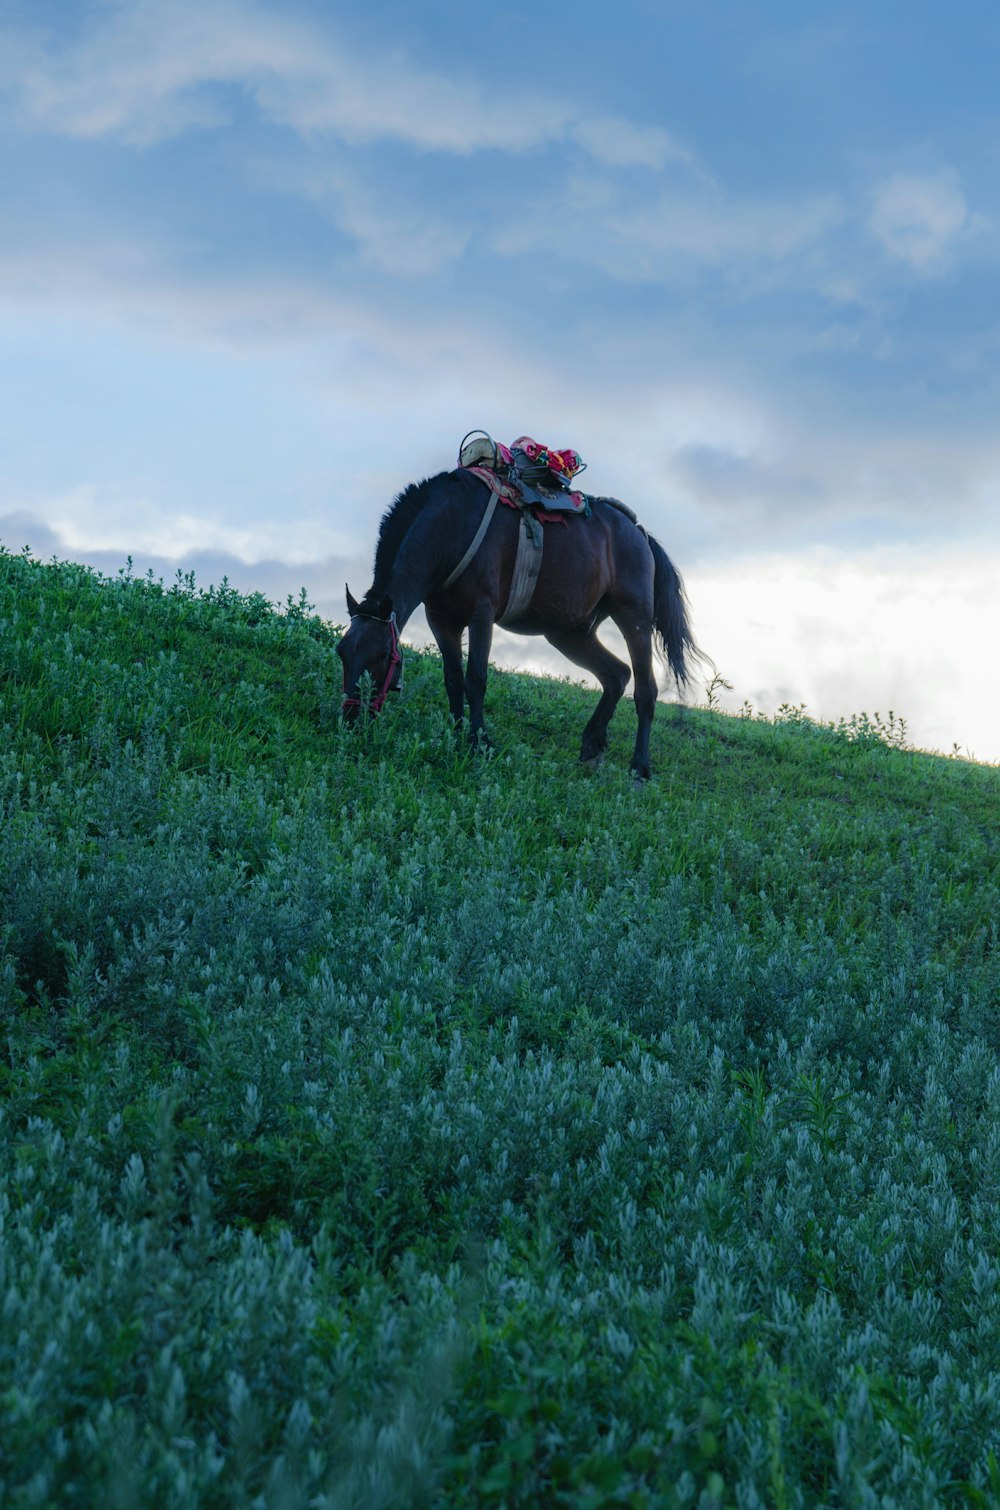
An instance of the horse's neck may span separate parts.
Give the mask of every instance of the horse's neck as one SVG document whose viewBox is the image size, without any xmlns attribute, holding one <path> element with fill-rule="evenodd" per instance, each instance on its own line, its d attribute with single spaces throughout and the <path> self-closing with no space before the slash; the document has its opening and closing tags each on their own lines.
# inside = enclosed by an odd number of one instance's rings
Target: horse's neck
<svg viewBox="0 0 1000 1510">
<path fill-rule="evenodd" d="M 387 591 L 392 601 L 398 627 L 402 627 L 442 574 L 442 540 L 447 538 L 447 532 L 439 526 L 429 511 L 417 519 L 402 542 L 389 576 Z"/>
<path fill-rule="evenodd" d="M 414 524 L 400 548 L 388 578 L 387 593 L 393 601 L 393 607 L 400 630 L 414 610 L 426 596 L 434 579 L 438 553 L 426 531 Z"/>
</svg>

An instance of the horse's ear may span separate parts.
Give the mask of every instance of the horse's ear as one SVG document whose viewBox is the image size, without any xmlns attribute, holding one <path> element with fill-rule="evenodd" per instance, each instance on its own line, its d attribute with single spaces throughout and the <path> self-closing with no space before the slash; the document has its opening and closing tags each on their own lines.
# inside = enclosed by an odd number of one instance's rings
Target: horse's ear
<svg viewBox="0 0 1000 1510">
<path fill-rule="evenodd" d="M 348 586 L 345 583 L 346 599 L 349 615 L 352 619 L 358 613 L 360 606 L 358 602 L 354 599 Z"/>
<path fill-rule="evenodd" d="M 378 617 L 385 620 L 389 619 L 393 611 L 393 605 L 390 597 L 387 595 L 382 598 L 379 607 Z"/>
</svg>

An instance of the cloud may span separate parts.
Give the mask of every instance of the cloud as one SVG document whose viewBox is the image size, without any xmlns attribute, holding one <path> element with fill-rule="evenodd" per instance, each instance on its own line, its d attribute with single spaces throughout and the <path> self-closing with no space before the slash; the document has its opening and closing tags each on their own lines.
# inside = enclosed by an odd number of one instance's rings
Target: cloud
<svg viewBox="0 0 1000 1510">
<path fill-rule="evenodd" d="M 718 199 L 700 202 L 665 196 L 651 206 L 638 208 L 624 215 L 613 227 L 616 237 L 653 267 L 676 255 L 715 264 L 729 259 L 782 260 L 819 241 L 844 218 L 843 207 L 834 195 L 811 195 L 799 201 L 771 202 Z"/>
<path fill-rule="evenodd" d="M 926 275 L 941 271 L 951 248 L 970 224 L 969 211 L 955 173 L 949 170 L 935 175 L 894 175 L 876 189 L 869 223 L 872 233 L 888 255 L 905 263 L 917 274 Z"/>
<path fill-rule="evenodd" d="M 738 199 L 708 184 L 699 192 L 634 193 L 614 179 L 592 174 L 572 177 L 558 198 L 538 199 L 494 229 L 492 244 L 500 255 L 519 256 L 546 250 L 569 260 L 592 264 L 617 281 L 669 282 L 695 269 L 728 267 L 736 271 L 759 264 L 785 264 L 823 242 L 845 220 L 846 210 L 836 195 L 808 195 L 799 200 L 778 201 Z"/>
<path fill-rule="evenodd" d="M 828 500 L 829 486 L 822 478 L 797 470 L 795 460 L 787 456 L 772 458 L 744 453 L 722 446 L 695 443 L 681 446 L 673 453 L 670 463 L 673 476 L 700 504 L 709 509 L 766 509 L 772 516 L 787 509 L 815 508 Z"/>
<path fill-rule="evenodd" d="M 689 152 L 678 145 L 668 133 L 658 128 L 638 127 L 620 119 L 602 117 L 580 122 L 572 130 L 572 136 L 597 161 L 611 167 L 642 166 L 652 169 L 660 169 L 669 161 L 691 164 L 694 160 Z"/>
<path fill-rule="evenodd" d="M 0 305 L 12 320 L 30 314 L 39 332 L 51 319 L 63 327 L 70 316 L 81 321 L 80 341 L 101 341 L 95 330 L 100 323 L 129 329 L 147 340 L 233 349 L 308 348 L 322 341 L 328 367 L 337 368 L 344 359 L 360 365 L 370 351 L 389 361 L 389 382 L 401 356 L 433 355 L 454 344 L 454 337 L 433 314 L 415 306 L 406 288 L 394 305 L 389 286 L 383 284 L 378 299 L 358 295 L 345 278 L 330 277 L 330 267 L 205 265 L 192 258 L 190 244 L 167 231 L 156 237 L 111 223 L 80 226 L 72 237 L 58 223 L 18 224 L 7 244 L 0 244 Z M 345 217 L 372 255 L 392 260 L 392 238 L 398 224 L 389 212 L 381 213 L 348 185 L 331 210 L 331 218 Z M 461 250 L 446 229 L 430 219 L 416 227 L 414 253 L 427 272 Z"/>
<path fill-rule="evenodd" d="M 799 415 L 794 420 L 787 399 L 782 412 L 762 403 L 756 428 L 733 413 L 728 423 L 714 427 L 694 415 L 664 450 L 660 466 L 674 494 L 697 513 L 704 536 L 719 553 L 759 550 L 763 541 L 787 548 L 852 541 L 867 549 L 877 540 L 938 539 L 960 527 L 996 535 L 995 500 L 1000 470 L 1000 446 L 991 434 L 957 436 L 932 428 L 916 439 L 908 415 L 891 425 L 869 426 L 863 420 Z M 693 542 L 703 558 L 705 545 Z"/>
<path fill-rule="evenodd" d="M 450 219 L 429 206 L 425 195 L 406 188 L 388 190 L 345 163 L 285 162 L 260 162 L 253 171 L 254 181 L 271 191 L 309 198 L 324 216 L 354 241 L 364 263 L 392 276 L 411 280 L 436 274 L 462 256 L 473 234 L 470 215 Z"/>
<path fill-rule="evenodd" d="M 414 279 L 436 273 L 461 256 L 470 238 L 470 232 L 423 213 L 408 214 L 404 207 L 383 208 L 378 197 L 362 189 L 344 186 L 338 194 L 338 210 L 335 217 L 340 227 L 358 243 L 362 252 L 376 267 L 389 274 Z"/>
<path fill-rule="evenodd" d="M 311 563 L 322 554 L 350 554 L 353 534 L 325 520 L 320 524 L 305 517 L 221 517 L 176 507 L 166 514 L 161 504 L 137 492 L 85 483 L 28 508 L 16 508 L 3 516 L 6 528 L 12 528 L 12 521 L 22 521 L 58 541 L 58 549 L 71 555 L 82 553 L 88 560 L 113 556 L 120 563 L 128 554 L 145 559 L 177 563 L 206 554 L 245 565 L 280 555 L 290 566 Z M 39 552 L 36 536 L 25 536 L 23 541 Z"/>
<path fill-rule="evenodd" d="M 1000 570 L 1000 550 L 986 539 L 979 545 L 883 548 L 846 553 L 827 550 L 764 554 L 704 565 L 690 571 L 687 578 L 696 636 L 734 687 L 722 704 L 736 712 L 746 698 L 756 710 L 772 715 L 782 702 L 805 703 L 811 715 L 828 722 L 860 712 L 894 714 L 907 720 L 910 741 L 918 747 L 949 751 L 954 743 L 983 760 L 1000 761 L 1000 705 L 982 694 L 992 682 L 998 626 L 995 586 Z"/>
<path fill-rule="evenodd" d="M 996 429 L 971 423 L 958 435 L 931 415 L 917 436 L 909 402 L 897 416 L 853 414 L 834 394 L 820 407 L 768 374 L 755 374 L 732 352 L 725 363 L 700 328 L 648 342 L 603 322 L 525 356 L 522 330 L 501 324 L 491 330 L 486 361 L 480 323 L 443 314 L 433 301 L 358 297 L 348 288 L 274 272 L 188 273 L 136 251 L 106 264 L 102 248 L 68 244 L 42 255 L 0 253 L 0 283 L 9 350 L 30 353 L 40 341 L 49 365 L 68 374 L 58 393 L 83 439 L 46 450 L 46 431 L 37 418 L 53 400 L 50 379 L 19 383 L 14 410 L 37 445 L 18 444 L 5 458 L 9 507 L 95 479 L 103 494 L 80 506 L 81 529 L 109 515 L 108 490 L 124 495 L 134 480 L 156 496 L 160 515 L 186 515 L 202 505 L 240 520 L 283 499 L 305 514 L 324 496 L 328 517 L 350 538 L 370 539 L 380 511 L 404 483 L 450 464 L 461 433 L 479 423 L 506 441 L 529 428 L 556 444 L 574 444 L 589 461 L 588 485 L 626 498 L 683 564 L 710 551 L 756 550 L 763 540 L 786 545 L 934 534 L 943 529 L 987 527 L 1000 473 Z M 154 378 L 161 391 L 205 392 L 206 424 L 188 424 L 187 409 L 152 392 Z M 135 546 L 140 519 L 130 498 L 118 542 Z M 282 547 L 255 539 L 235 550 L 247 559 Z M 267 458 L 267 477 L 251 476 L 242 451 Z M 131 370 L 145 374 L 134 403 Z"/>
<path fill-rule="evenodd" d="M 0 88 L 12 96 L 19 119 L 27 128 L 80 138 L 114 137 L 136 145 L 147 145 L 196 127 L 206 128 L 223 124 L 228 113 L 219 101 L 199 88 L 208 81 L 233 82 L 251 65 L 254 54 L 231 28 L 224 38 L 212 24 L 208 8 L 201 17 L 193 6 L 177 4 L 170 19 L 164 6 L 141 0 L 136 5 L 109 7 L 87 36 L 62 44 L 49 33 L 7 34 L 0 72 Z"/>
<path fill-rule="evenodd" d="M 344 583 L 370 581 L 371 563 L 355 554 L 332 553 L 308 559 L 288 560 L 276 555 L 250 557 L 229 549 L 179 537 L 171 542 L 164 531 L 159 540 L 138 538 L 127 544 L 123 534 L 121 546 L 87 544 L 70 529 L 62 529 L 29 510 L 15 510 L 0 514 L 0 542 L 13 554 L 27 546 L 38 560 L 72 560 L 88 565 L 108 576 L 116 576 L 131 556 L 133 575 L 145 576 L 148 572 L 170 584 L 178 573 L 194 573 L 197 586 L 218 585 L 224 578 L 240 592 L 262 592 L 271 602 L 283 604 L 289 595 L 297 599 L 303 586 L 319 614 L 333 622 L 345 622 Z"/>
<path fill-rule="evenodd" d="M 266 118 L 311 139 L 328 135 L 354 145 L 395 140 L 416 149 L 468 156 L 486 150 L 517 153 L 572 138 L 598 159 L 621 166 L 658 167 L 669 158 L 685 156 L 664 131 L 613 118 L 594 119 L 569 98 L 513 89 L 509 80 L 480 85 L 470 73 L 442 73 L 416 65 L 397 50 L 369 56 L 348 49 L 327 30 L 259 5 L 223 0 L 115 0 L 81 39 L 59 45 L 43 32 L 8 35 L 0 86 L 13 97 L 20 120 L 30 129 L 83 138 L 111 138 L 144 147 L 192 129 L 208 129 L 225 124 L 232 114 L 225 89 L 243 90 Z"/>
</svg>

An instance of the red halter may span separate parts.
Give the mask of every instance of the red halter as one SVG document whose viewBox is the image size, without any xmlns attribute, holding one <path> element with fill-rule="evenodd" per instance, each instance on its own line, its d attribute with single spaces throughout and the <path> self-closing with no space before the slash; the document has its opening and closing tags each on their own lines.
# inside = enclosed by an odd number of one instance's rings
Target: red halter
<svg viewBox="0 0 1000 1510">
<path fill-rule="evenodd" d="M 402 667 L 402 657 L 395 612 L 386 620 L 367 614 L 357 614 L 353 617 L 369 619 L 378 623 L 387 624 L 391 633 L 391 644 L 388 669 L 381 689 L 372 696 L 368 705 L 370 711 L 377 713 L 381 710 L 390 691 L 402 691 L 402 673 L 401 668 L 399 682 L 394 689 L 391 685 L 397 668 Z M 361 708 L 363 702 L 359 696 L 349 697 L 345 695 L 342 704 L 343 709 L 351 707 Z M 345 665 L 345 681 L 344 690 L 346 695 L 346 684 L 347 670 Z"/>
</svg>

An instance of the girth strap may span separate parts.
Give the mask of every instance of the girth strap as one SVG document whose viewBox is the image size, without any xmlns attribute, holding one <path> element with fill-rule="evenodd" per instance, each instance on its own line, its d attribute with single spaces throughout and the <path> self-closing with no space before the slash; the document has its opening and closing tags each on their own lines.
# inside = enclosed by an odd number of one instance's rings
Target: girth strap
<svg viewBox="0 0 1000 1510">
<path fill-rule="evenodd" d="M 530 604 L 539 576 L 543 551 L 543 530 L 536 520 L 529 518 L 527 511 L 521 511 L 517 551 L 508 601 L 502 615 L 495 622 L 502 627 L 509 627 L 523 614 Z"/>
</svg>

